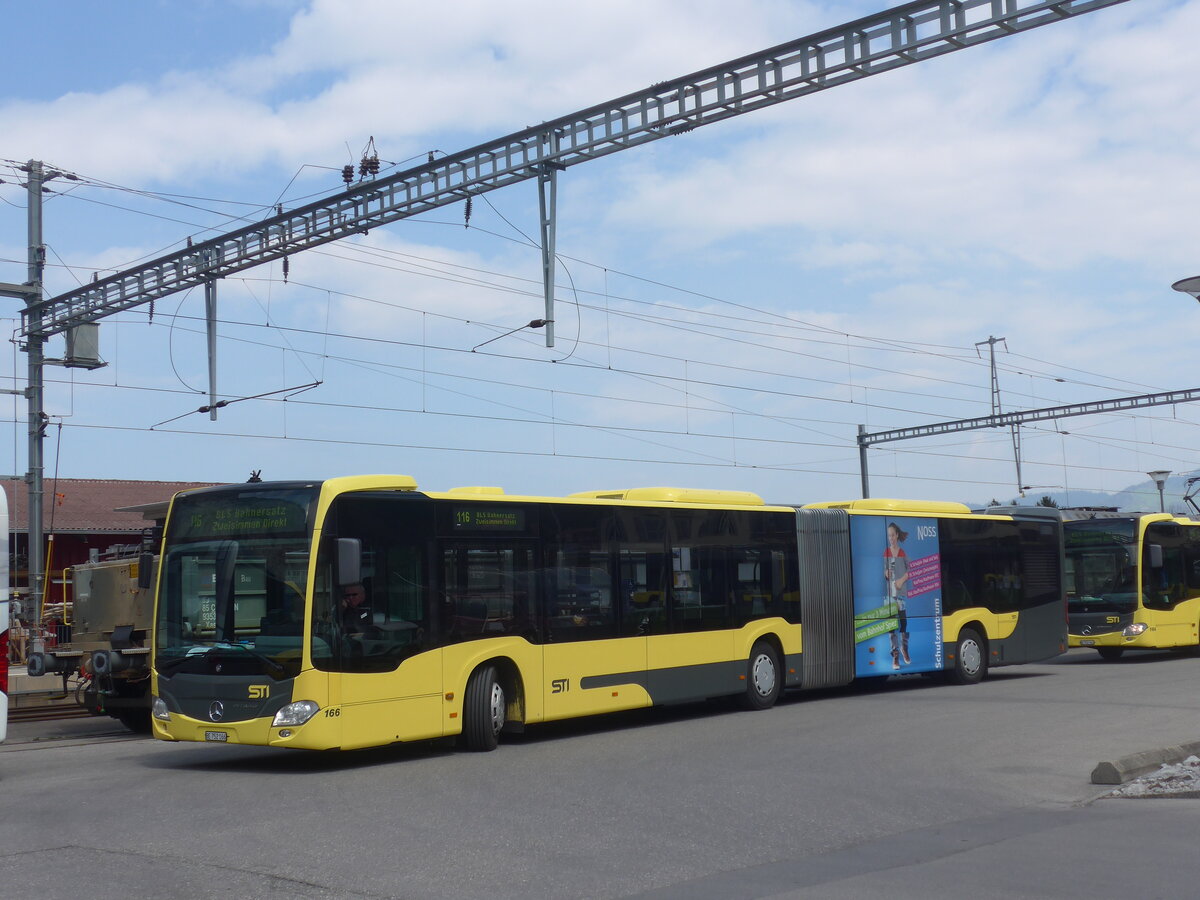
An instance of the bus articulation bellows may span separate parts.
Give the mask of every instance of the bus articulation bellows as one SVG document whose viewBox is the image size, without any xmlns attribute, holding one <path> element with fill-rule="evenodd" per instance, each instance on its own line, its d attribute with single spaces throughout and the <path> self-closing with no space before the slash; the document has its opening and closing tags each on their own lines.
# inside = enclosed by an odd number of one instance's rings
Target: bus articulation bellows
<svg viewBox="0 0 1200 900">
<path fill-rule="evenodd" d="M 1105 660 L 1119 659 L 1126 651 L 1200 646 L 1200 521 L 1163 513 L 1122 513 L 1115 510 L 1064 510 L 1070 646 L 1096 649 Z"/>
<path fill-rule="evenodd" d="M 456 735 L 468 750 L 492 750 L 503 732 L 550 720 L 733 695 L 747 708 L 768 709 L 786 688 L 812 689 L 905 673 L 943 673 L 951 682 L 977 683 L 991 666 L 1047 659 L 1066 650 L 1061 523 L 1036 516 L 972 514 L 963 504 L 868 500 L 806 507 L 770 506 L 751 493 L 657 488 L 589 492 L 564 498 L 511 496 L 496 487 L 423 492 L 406 476 L 362 476 L 310 482 L 242 484 L 180 493 L 172 503 L 162 545 L 153 640 L 153 729 L 159 739 L 319 749 L 357 748 Z"/>
</svg>

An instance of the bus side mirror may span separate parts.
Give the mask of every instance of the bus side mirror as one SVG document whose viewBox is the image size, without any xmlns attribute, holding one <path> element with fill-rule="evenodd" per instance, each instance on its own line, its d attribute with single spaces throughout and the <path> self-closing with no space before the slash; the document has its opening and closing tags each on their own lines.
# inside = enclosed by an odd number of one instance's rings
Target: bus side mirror
<svg viewBox="0 0 1200 900">
<path fill-rule="evenodd" d="M 337 562 L 337 582 L 339 587 L 361 582 L 361 558 L 362 548 L 360 539 L 348 538 L 338 538 L 336 542 L 337 546 L 336 558 Z"/>
<path fill-rule="evenodd" d="M 1149 544 L 1147 547 L 1149 564 L 1151 568 L 1159 569 L 1163 567 L 1164 563 L 1162 546 L 1157 544 Z"/>
</svg>

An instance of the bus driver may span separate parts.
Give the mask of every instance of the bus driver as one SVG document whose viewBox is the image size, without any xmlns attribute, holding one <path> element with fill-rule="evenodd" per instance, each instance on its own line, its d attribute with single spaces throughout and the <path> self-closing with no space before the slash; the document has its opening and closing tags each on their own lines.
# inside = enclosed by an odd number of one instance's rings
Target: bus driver
<svg viewBox="0 0 1200 900">
<path fill-rule="evenodd" d="M 372 615 L 370 607 L 366 602 L 366 592 L 363 583 L 355 583 L 343 586 L 340 608 L 340 619 L 343 631 L 346 635 L 360 635 L 365 633 L 372 623 Z"/>
</svg>

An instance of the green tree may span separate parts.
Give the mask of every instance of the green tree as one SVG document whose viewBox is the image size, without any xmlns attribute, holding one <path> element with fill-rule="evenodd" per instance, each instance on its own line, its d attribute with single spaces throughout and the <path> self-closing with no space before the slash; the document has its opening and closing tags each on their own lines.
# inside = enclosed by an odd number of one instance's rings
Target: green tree
<svg viewBox="0 0 1200 900">
<path fill-rule="evenodd" d="M 1038 506 L 1055 508 L 1059 508 L 1059 504 L 1054 499 L 1048 495 L 1044 495 L 1037 503 Z"/>
</svg>

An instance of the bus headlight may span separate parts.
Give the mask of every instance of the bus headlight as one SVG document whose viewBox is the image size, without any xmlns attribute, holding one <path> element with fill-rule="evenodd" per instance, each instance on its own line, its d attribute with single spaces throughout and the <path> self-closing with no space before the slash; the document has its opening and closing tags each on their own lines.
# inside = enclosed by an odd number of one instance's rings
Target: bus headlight
<svg viewBox="0 0 1200 900">
<path fill-rule="evenodd" d="M 1146 623 L 1134 622 L 1125 627 L 1122 632 L 1123 636 L 1128 637 L 1134 637 L 1142 634 L 1147 630 L 1148 626 Z"/>
<path fill-rule="evenodd" d="M 152 718 L 162 721 L 170 721 L 170 716 L 165 702 L 159 697 L 155 696 L 152 701 Z"/>
<path fill-rule="evenodd" d="M 309 700 L 302 700 L 290 703 L 281 708 L 275 715 L 271 727 L 299 726 L 304 724 L 319 711 L 319 706 L 316 702 Z"/>
</svg>

